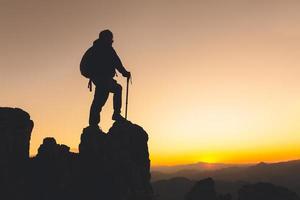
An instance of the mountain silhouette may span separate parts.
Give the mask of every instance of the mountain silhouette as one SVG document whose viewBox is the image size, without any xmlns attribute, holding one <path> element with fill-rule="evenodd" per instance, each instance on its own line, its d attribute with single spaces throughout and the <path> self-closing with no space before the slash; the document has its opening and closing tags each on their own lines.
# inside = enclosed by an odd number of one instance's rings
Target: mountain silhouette
<svg viewBox="0 0 300 200">
<path fill-rule="evenodd" d="M 226 182 L 236 182 L 241 181 L 254 183 L 257 182 L 267 182 L 286 187 L 300 194 L 300 173 L 299 175 L 300 167 L 300 160 L 294 160 L 292 161 L 273 163 L 268 164 L 262 162 L 255 165 L 250 166 L 246 166 L 230 167 L 216 170 L 208 171 L 181 171 L 170 174 L 163 173 L 157 172 L 152 172 L 153 180 L 165 179 L 169 179 L 173 177 L 185 177 L 191 180 L 200 180 L 211 176 L 214 180 Z"/>
<path fill-rule="evenodd" d="M 211 178 L 207 178 L 196 182 L 189 192 L 186 194 L 185 199 L 188 200 L 196 200 L 200 199 L 211 200 L 231 200 L 232 198 L 230 194 L 217 194 L 216 190 L 215 189 L 215 183 L 213 179 Z"/>
<path fill-rule="evenodd" d="M 185 199 L 188 200 L 195 200 L 200 199 L 213 200 L 217 200 L 217 195 L 216 193 L 213 179 L 209 178 L 208 178 L 196 182 L 195 184 L 187 194 Z"/>
<path fill-rule="evenodd" d="M 270 199 L 279 200 L 298 200 L 299 196 L 294 192 L 287 188 L 269 183 L 261 182 L 251 184 L 249 183 L 240 181 L 236 182 L 232 182 L 216 181 L 211 178 L 207 178 L 196 181 L 181 177 L 166 180 L 162 180 L 158 181 L 152 183 L 154 190 L 158 195 L 157 200 L 197 200 L 201 199 L 210 200 L 266 200 Z"/>
<path fill-rule="evenodd" d="M 250 185 L 259 182 L 282 186 L 291 191 L 295 191 L 299 196 L 300 192 L 299 178 L 300 164 L 300 160 L 296 160 L 292 161 L 282 162 L 268 164 L 262 162 L 252 166 L 236 167 L 230 167 L 222 169 L 210 171 L 202 171 L 196 170 L 187 172 L 183 170 L 172 174 L 168 174 L 157 172 L 152 172 L 152 176 L 156 179 L 162 178 L 166 180 L 153 181 L 152 184 L 155 191 L 161 192 L 160 196 L 165 197 L 161 199 L 167 199 L 178 200 L 183 198 L 178 198 L 175 196 L 182 196 L 187 193 L 196 182 L 197 180 L 201 180 L 211 176 L 215 181 L 215 186 L 217 193 L 225 194 L 230 193 L 233 199 L 238 199 L 238 190 L 245 185 Z M 177 184 L 181 185 L 182 190 L 170 190 Z M 175 177 L 186 177 L 184 178 L 173 178 Z M 173 183 L 175 179 L 178 183 Z M 180 180 L 184 180 L 179 183 L 178 182 Z"/>
<path fill-rule="evenodd" d="M 254 184 L 251 184 L 243 186 L 238 192 L 239 198 L 239 200 L 264 200 L 268 199 L 277 200 L 300 200 L 296 193 L 289 190 L 285 188 L 280 186 L 276 186 L 270 183 L 258 183 Z"/>
<path fill-rule="evenodd" d="M 154 166 L 152 167 L 152 171 L 157 171 L 159 172 L 168 174 L 173 173 L 183 173 L 181 174 L 187 173 L 205 171 L 209 171 L 226 168 L 230 167 L 249 166 L 247 165 L 237 164 L 233 164 L 215 163 L 197 162 L 198 163 L 186 164 L 182 165 L 164 166 Z"/>
<path fill-rule="evenodd" d="M 153 183 L 152 184 L 154 190 L 156 195 L 158 195 L 157 199 L 160 200 L 177 200 L 181 199 L 182 200 L 184 199 L 185 195 L 191 188 L 194 184 L 195 182 L 190 180 L 186 178 L 180 177 L 176 177 L 178 178 L 174 178 L 167 180 L 160 180 Z"/>
</svg>

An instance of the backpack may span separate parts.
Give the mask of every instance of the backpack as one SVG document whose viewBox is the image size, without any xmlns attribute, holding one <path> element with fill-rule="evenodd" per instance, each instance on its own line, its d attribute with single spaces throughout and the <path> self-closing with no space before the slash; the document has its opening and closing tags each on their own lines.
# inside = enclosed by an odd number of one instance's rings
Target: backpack
<svg viewBox="0 0 300 200">
<path fill-rule="evenodd" d="M 86 51 L 81 60 L 80 65 L 80 71 L 82 76 L 89 79 L 88 86 L 88 87 L 91 93 L 92 90 L 92 82 L 91 78 L 95 71 L 96 64 L 95 59 L 96 61 L 96 55 L 95 48 L 92 46 Z"/>
<path fill-rule="evenodd" d="M 80 69 L 81 75 L 89 79 L 90 79 L 96 66 L 95 65 L 95 56 L 96 58 L 95 52 L 95 48 L 92 46 L 86 51 L 81 60 L 80 65 Z"/>
<path fill-rule="evenodd" d="M 109 48 L 96 46 L 93 45 L 93 46 L 88 49 L 83 56 L 81 60 L 80 67 L 80 71 L 83 76 L 89 79 L 94 79 L 95 77 L 99 78 L 103 78 L 112 77 L 116 74 L 115 69 L 113 66 L 115 65 L 114 62 L 115 62 L 113 57 L 114 53 L 114 50 Z"/>
</svg>

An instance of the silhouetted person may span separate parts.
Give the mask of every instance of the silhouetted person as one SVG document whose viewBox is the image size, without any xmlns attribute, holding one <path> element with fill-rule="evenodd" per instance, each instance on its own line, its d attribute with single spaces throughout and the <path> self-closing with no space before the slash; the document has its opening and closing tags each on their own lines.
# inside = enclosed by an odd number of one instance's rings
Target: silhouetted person
<svg viewBox="0 0 300 200">
<path fill-rule="evenodd" d="M 113 104 L 114 112 L 111 118 L 116 121 L 125 120 L 121 115 L 122 97 L 122 86 L 116 82 L 113 78 L 116 73 L 116 69 L 125 77 L 130 78 L 131 74 L 124 67 L 119 57 L 116 52 L 112 46 L 113 40 L 113 33 L 109 30 L 103 30 L 99 35 L 99 39 L 95 40 L 93 44 L 95 60 L 93 61 L 96 66 L 91 76 L 91 80 L 96 86 L 94 97 L 90 110 L 89 122 L 90 126 L 97 126 L 100 121 L 100 113 L 103 107 L 106 102 L 110 92 L 114 93 L 113 100 Z"/>
</svg>

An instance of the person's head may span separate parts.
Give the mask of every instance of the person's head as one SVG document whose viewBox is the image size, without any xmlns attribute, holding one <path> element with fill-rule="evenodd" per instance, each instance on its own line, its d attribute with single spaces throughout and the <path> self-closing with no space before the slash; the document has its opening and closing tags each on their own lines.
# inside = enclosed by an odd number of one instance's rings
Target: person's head
<svg viewBox="0 0 300 200">
<path fill-rule="evenodd" d="M 104 30 L 99 33 L 99 39 L 103 42 L 107 44 L 112 45 L 113 41 L 113 34 L 110 30 L 106 29 L 108 30 Z"/>
</svg>

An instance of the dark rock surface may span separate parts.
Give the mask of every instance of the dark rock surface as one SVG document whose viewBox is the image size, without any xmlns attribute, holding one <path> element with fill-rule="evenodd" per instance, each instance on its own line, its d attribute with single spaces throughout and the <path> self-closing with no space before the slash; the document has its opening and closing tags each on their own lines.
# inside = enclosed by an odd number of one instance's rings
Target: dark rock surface
<svg viewBox="0 0 300 200">
<path fill-rule="evenodd" d="M 81 136 L 81 142 L 79 146 L 79 153 L 82 178 L 86 179 L 93 180 L 86 188 L 88 190 L 98 183 L 103 190 L 101 193 L 106 195 L 107 198 L 112 199 L 152 199 L 153 193 L 150 181 L 150 163 L 147 143 L 148 137 L 147 133 L 139 126 L 127 121 L 122 122 L 115 122 L 107 134 L 104 133 L 97 128 L 89 127 L 85 128 Z M 91 193 L 92 191 L 86 192 Z"/>
<path fill-rule="evenodd" d="M 25 161 L 29 159 L 29 148 L 30 144 L 31 132 L 33 128 L 33 122 L 30 118 L 29 114 L 21 109 L 15 108 L 6 108 L 0 107 L 0 138 L 1 136 L 0 145 L 0 165 L 4 164 L 8 162 L 20 162 Z"/>
<path fill-rule="evenodd" d="M 69 151 L 70 150 L 69 146 L 57 144 L 55 139 L 49 137 L 44 139 L 38 150 L 36 157 L 32 158 L 30 164 L 30 175 L 28 178 L 28 183 L 34 190 L 29 190 L 27 199 L 53 199 L 57 200 L 62 199 L 71 199 L 73 196 L 73 191 L 74 183 L 76 179 L 76 174 L 79 171 L 75 169 L 78 167 L 78 155 Z"/>
<path fill-rule="evenodd" d="M 69 147 L 62 144 L 58 144 L 54 138 L 45 138 L 39 148 L 38 153 L 35 157 L 29 159 L 29 144 L 33 123 L 27 113 L 19 109 L 5 108 L 0 108 L 0 134 L 2 138 L 0 141 L 0 154 L 2 158 L 0 162 L 0 199 L 11 200 L 89 200 L 98 199 L 121 200 L 144 200 L 153 199 L 153 194 L 152 187 L 150 183 L 150 164 L 148 148 L 147 144 L 148 140 L 148 135 L 141 127 L 128 121 L 119 122 L 115 122 L 107 134 L 96 128 L 88 127 L 83 130 L 79 147 L 79 153 L 71 153 Z"/>
<path fill-rule="evenodd" d="M 0 199 L 22 199 L 23 194 L 26 192 L 26 179 L 29 172 L 28 170 L 29 156 L 29 148 L 30 144 L 31 132 L 33 128 L 33 122 L 30 118 L 29 114 L 22 110 L 17 108 L 5 108 L 1 107 L 0 110 L 0 158 Z"/>
<path fill-rule="evenodd" d="M 239 200 L 289 200 L 300 200 L 296 193 L 293 192 L 284 187 L 276 186 L 270 183 L 257 183 L 255 184 L 251 184 L 243 186 L 238 192 L 239 198 Z"/>
</svg>

